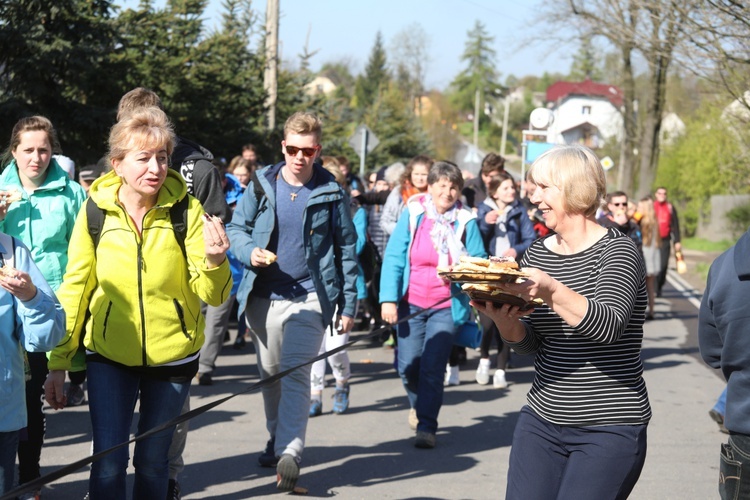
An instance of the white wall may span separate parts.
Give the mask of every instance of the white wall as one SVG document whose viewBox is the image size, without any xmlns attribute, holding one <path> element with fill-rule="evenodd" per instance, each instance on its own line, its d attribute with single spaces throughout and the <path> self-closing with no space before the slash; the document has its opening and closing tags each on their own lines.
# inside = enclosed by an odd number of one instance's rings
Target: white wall
<svg viewBox="0 0 750 500">
<path fill-rule="evenodd" d="M 559 106 L 552 108 L 554 116 L 554 122 L 548 129 L 549 133 L 548 140 L 554 143 L 567 143 L 561 132 L 587 122 L 597 127 L 601 135 L 599 139 L 599 147 L 610 139 L 618 140 L 622 138 L 623 121 L 622 116 L 617 109 L 607 99 L 576 96 L 571 96 L 564 99 Z M 583 106 L 590 106 L 591 114 L 582 114 Z M 568 139 L 577 139 L 577 133 L 568 133 Z"/>
</svg>

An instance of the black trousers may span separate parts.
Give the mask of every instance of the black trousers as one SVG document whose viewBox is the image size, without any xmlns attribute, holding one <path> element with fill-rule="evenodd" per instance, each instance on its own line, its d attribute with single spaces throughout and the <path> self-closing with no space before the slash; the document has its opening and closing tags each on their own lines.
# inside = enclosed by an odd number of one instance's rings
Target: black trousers
<svg viewBox="0 0 750 500">
<path fill-rule="evenodd" d="M 40 477 L 40 459 L 46 424 L 42 399 L 44 391 L 43 386 L 48 373 L 46 353 L 28 353 L 28 358 L 31 371 L 31 380 L 26 382 L 26 403 L 28 418 L 27 427 L 21 430 L 18 449 L 19 469 L 19 484 L 23 484 Z"/>
</svg>

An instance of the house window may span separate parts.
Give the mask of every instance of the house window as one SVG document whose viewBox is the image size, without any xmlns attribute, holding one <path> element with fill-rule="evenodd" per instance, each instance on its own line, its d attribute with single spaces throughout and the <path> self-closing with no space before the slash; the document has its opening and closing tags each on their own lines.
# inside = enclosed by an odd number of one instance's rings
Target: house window
<svg viewBox="0 0 750 500">
<path fill-rule="evenodd" d="M 582 115 L 590 115 L 591 113 L 591 106 L 585 105 L 586 106 L 582 106 Z"/>
</svg>

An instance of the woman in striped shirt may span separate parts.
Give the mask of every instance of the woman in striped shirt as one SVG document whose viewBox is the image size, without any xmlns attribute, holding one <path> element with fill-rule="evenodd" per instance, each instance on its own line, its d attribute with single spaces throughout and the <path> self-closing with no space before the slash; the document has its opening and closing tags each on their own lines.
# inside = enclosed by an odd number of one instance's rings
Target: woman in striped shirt
<svg viewBox="0 0 750 500">
<path fill-rule="evenodd" d="M 506 499 L 576 498 L 585 499 L 627 498 L 637 481 L 645 461 L 647 424 L 651 416 L 640 354 L 647 297 L 642 259 L 631 239 L 614 230 L 600 227 L 595 220 L 596 209 L 606 190 L 606 180 L 598 158 L 587 148 L 577 145 L 556 146 L 538 158 L 532 166 L 529 176 L 538 187 L 531 200 L 543 214 L 546 225 L 556 233 L 532 243 L 520 263 L 531 278 L 523 283 L 508 286 L 512 291 L 528 299 L 540 298 L 546 303 L 529 314 L 509 305 L 473 304 L 494 320 L 504 340 L 519 354 L 535 354 L 535 378 L 516 426 L 510 458 Z"/>
</svg>

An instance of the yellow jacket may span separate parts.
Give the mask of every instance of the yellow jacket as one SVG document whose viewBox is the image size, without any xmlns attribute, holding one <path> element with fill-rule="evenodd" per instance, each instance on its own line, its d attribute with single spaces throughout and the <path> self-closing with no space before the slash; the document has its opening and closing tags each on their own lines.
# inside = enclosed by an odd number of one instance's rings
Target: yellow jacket
<svg viewBox="0 0 750 500">
<path fill-rule="evenodd" d="M 70 241 L 68 267 L 57 295 L 66 313 L 67 325 L 65 337 L 51 353 L 49 364 L 50 370 L 67 370 L 79 345 L 81 334 L 85 330 L 84 347 L 125 366 L 156 366 L 183 359 L 198 352 L 204 341 L 204 319 L 200 309 L 200 299 L 216 307 L 227 299 L 232 287 L 232 279 L 227 259 L 217 268 L 207 269 L 203 233 L 203 209 L 199 201 L 190 195 L 186 220 L 187 234 L 185 239 L 186 261 L 171 225 L 169 207 L 188 194 L 186 184 L 177 172 L 170 170 L 159 193 L 156 206 L 145 214 L 140 235 L 129 216 L 116 198 L 122 180 L 113 172 L 96 180 L 90 190 L 91 199 L 107 213 L 96 252 L 89 232 L 85 206 L 80 210 Z"/>
</svg>

